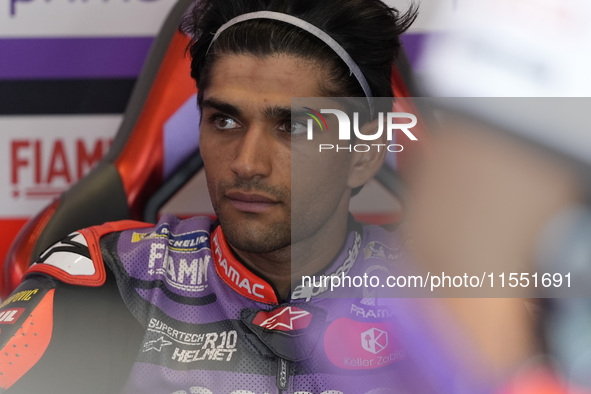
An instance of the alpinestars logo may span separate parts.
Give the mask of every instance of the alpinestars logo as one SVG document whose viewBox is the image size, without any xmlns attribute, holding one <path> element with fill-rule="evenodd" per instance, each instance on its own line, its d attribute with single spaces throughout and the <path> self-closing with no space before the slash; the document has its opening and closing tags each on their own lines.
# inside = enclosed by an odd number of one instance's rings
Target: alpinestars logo
<svg viewBox="0 0 591 394">
<path fill-rule="evenodd" d="M 78 232 L 74 232 L 59 242 L 47 249 L 39 258 L 35 264 L 44 264 L 56 267 L 71 275 L 76 276 L 80 275 L 85 276 L 90 276 L 94 275 L 96 271 L 90 255 L 87 242 L 83 235 Z"/>
<path fill-rule="evenodd" d="M 368 330 L 361 333 L 361 342 L 363 349 L 371 353 L 376 354 L 384 350 L 388 345 L 388 333 L 385 331 L 376 328 L 372 328 Z"/>
<path fill-rule="evenodd" d="M 306 328 L 310 323 L 312 317 L 311 313 L 296 307 L 287 306 L 268 312 L 262 311 L 257 314 L 253 320 L 253 323 L 269 330 L 290 331 Z"/>
<path fill-rule="evenodd" d="M 167 346 L 172 345 L 172 342 L 165 340 L 163 336 L 162 336 L 156 340 L 153 340 L 145 343 L 143 352 L 146 352 L 152 350 L 156 350 L 157 352 L 161 352 L 162 348 L 163 347 Z"/>
<path fill-rule="evenodd" d="M 74 232 L 55 244 L 44 252 L 40 257 L 38 263 L 43 263 L 47 261 L 52 255 L 58 252 L 63 252 L 74 253 L 85 257 L 89 259 L 91 258 L 86 240 L 79 232 Z"/>
</svg>

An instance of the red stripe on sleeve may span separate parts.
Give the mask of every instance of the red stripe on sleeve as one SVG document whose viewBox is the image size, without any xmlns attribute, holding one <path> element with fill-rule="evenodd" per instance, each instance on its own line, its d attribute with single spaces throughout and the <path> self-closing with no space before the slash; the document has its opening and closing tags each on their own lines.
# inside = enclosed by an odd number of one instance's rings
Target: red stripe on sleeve
<svg viewBox="0 0 591 394">
<path fill-rule="evenodd" d="M 26 374 L 41 358 L 45 352 L 51 340 L 53 325 L 53 315 L 54 289 L 51 289 L 44 297 L 1 351 L 0 356 L 0 388 L 7 389 Z"/>
</svg>

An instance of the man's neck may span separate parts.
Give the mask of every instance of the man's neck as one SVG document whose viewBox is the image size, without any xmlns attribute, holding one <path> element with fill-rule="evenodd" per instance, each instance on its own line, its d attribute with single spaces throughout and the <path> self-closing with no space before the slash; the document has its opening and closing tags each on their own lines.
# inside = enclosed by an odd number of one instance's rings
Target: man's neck
<svg viewBox="0 0 591 394">
<path fill-rule="evenodd" d="M 272 284 L 278 293 L 278 299 L 283 300 L 287 299 L 294 284 L 300 283 L 302 275 L 314 275 L 326 268 L 341 250 L 348 232 L 348 215 L 332 223 L 328 223 L 306 237 L 278 250 L 267 253 L 251 253 L 238 250 L 232 247 L 234 252 L 248 268 L 260 274 Z"/>
</svg>

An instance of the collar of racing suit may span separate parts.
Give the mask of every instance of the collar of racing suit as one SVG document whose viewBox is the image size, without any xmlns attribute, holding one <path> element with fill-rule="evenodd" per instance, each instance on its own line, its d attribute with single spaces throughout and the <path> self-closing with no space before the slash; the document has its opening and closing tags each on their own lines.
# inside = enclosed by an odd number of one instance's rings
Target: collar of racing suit
<svg viewBox="0 0 591 394">
<path fill-rule="evenodd" d="M 217 226 L 212 234 L 212 251 L 216 272 L 221 279 L 236 292 L 255 301 L 277 306 L 281 302 L 277 291 L 272 283 L 250 269 L 235 256 L 226 240 L 221 226 Z M 348 233 L 338 255 L 320 272 L 313 275 L 315 276 L 322 275 L 345 274 L 349 271 L 355 262 L 361 248 L 361 225 L 350 216 L 348 223 Z M 327 289 L 303 286 L 300 284 L 293 288 L 290 296 L 291 300 L 305 299 L 309 301 L 312 296 L 316 296 L 320 292 L 326 291 Z"/>
</svg>

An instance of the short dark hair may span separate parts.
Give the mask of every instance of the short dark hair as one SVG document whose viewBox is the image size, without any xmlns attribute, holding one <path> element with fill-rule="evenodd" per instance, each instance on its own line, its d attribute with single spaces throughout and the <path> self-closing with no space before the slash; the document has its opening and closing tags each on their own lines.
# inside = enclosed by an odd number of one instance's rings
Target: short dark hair
<svg viewBox="0 0 591 394">
<path fill-rule="evenodd" d="M 401 46 L 399 37 L 417 18 L 417 8 L 413 5 L 402 15 L 379 0 L 202 0 L 197 2 L 181 23 L 181 30 L 192 37 L 189 49 L 192 58 L 191 76 L 195 79 L 200 92 L 208 87 L 211 67 L 220 54 L 249 54 L 261 57 L 279 53 L 293 55 L 317 61 L 326 67 L 328 79 L 323 94 L 328 97 L 363 97 L 364 92 L 346 64 L 323 42 L 304 30 L 280 21 L 265 19 L 248 20 L 232 26 L 223 32 L 207 52 L 214 35 L 220 26 L 236 16 L 255 11 L 274 11 L 295 16 L 310 23 L 324 31 L 341 45 L 358 65 L 366 78 L 374 97 L 393 97 L 391 82 L 392 68 Z M 203 97 L 199 94 L 199 104 Z"/>
</svg>

